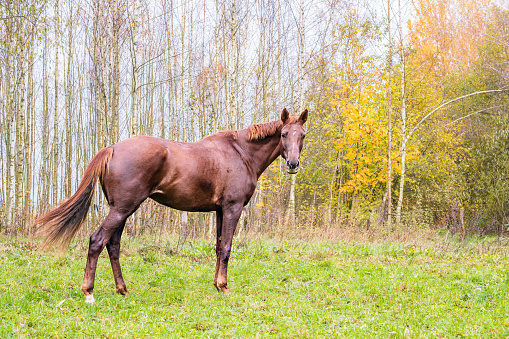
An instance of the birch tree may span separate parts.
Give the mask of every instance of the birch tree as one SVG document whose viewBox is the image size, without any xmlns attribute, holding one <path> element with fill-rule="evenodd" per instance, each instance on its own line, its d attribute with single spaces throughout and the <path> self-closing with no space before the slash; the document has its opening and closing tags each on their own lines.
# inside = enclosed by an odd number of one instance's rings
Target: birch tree
<svg viewBox="0 0 509 339">
<path fill-rule="evenodd" d="M 392 222 L 392 57 L 393 59 L 392 50 L 391 23 L 391 4 L 390 0 L 387 0 L 388 20 L 387 19 L 388 29 L 387 28 L 388 36 L 388 44 L 389 48 L 388 55 L 388 76 L 387 99 L 387 106 L 388 124 L 387 130 L 388 134 L 387 138 L 388 142 L 387 155 L 387 184 L 386 193 L 387 215 L 387 225 L 390 230 Z"/>
</svg>

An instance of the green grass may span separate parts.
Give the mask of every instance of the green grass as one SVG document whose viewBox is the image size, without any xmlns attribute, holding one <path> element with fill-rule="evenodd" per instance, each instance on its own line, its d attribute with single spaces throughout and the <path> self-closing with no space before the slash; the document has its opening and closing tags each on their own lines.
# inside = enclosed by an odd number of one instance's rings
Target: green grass
<svg viewBox="0 0 509 339">
<path fill-rule="evenodd" d="M 124 238 L 121 262 L 129 293 L 125 298 L 116 294 L 109 261 L 104 253 L 99 261 L 94 293 L 96 305 L 85 304 L 80 289 L 85 263 L 85 242 L 81 240 L 74 243 L 63 258 L 37 252 L 32 240 L 0 238 L 0 337 L 50 337 L 137 338 L 160 337 L 261 338 L 266 337 L 289 338 L 398 338 L 501 337 L 509 335 L 509 270 L 507 257 L 502 254 L 479 254 L 466 250 L 442 251 L 434 247 L 420 248 L 394 244 L 347 244 L 336 242 L 305 243 L 301 242 L 253 241 L 244 246 L 235 245 L 230 262 L 229 279 L 230 295 L 219 295 L 212 284 L 215 261 L 213 243 L 209 241 L 190 242 L 177 254 L 171 249 L 175 241 Z"/>
</svg>

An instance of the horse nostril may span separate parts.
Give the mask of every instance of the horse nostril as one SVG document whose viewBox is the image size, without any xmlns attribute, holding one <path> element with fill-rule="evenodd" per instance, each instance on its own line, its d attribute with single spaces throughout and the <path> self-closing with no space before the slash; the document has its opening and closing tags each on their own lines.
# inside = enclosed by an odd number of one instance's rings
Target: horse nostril
<svg viewBox="0 0 509 339">
<path fill-rule="evenodd" d="M 295 169 L 295 168 L 299 167 L 300 162 L 298 161 L 300 160 L 288 160 L 287 163 L 287 167 L 291 169 Z"/>
</svg>

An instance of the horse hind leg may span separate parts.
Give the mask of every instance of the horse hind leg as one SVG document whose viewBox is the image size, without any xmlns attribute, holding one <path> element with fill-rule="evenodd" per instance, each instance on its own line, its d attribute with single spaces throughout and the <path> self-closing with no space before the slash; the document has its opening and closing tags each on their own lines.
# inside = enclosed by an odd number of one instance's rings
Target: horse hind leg
<svg viewBox="0 0 509 339">
<path fill-rule="evenodd" d="M 91 235 L 90 240 L 87 261 L 81 290 L 85 295 L 85 302 L 90 303 L 94 303 L 95 301 L 93 294 L 95 276 L 98 258 L 99 258 L 100 254 L 115 233 L 120 233 L 124 225 L 127 218 L 132 212 L 128 213 L 123 213 L 118 211 L 114 208 L 110 206 L 110 211 L 97 230 Z M 118 268 L 120 267 L 118 262 Z"/>
<path fill-rule="evenodd" d="M 114 233 L 106 245 L 107 250 L 109 255 L 111 265 L 114 277 L 116 288 L 117 293 L 124 295 L 128 293 L 125 283 L 123 279 L 121 268 L 119 260 L 120 248 L 120 242 L 122 233 L 125 225 L 125 220 L 123 224 L 119 229 Z"/>
</svg>

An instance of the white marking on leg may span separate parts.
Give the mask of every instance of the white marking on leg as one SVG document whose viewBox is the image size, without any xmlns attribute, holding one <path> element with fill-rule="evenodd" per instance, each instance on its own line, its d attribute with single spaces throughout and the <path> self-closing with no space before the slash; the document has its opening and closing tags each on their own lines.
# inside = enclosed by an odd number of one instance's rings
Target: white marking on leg
<svg viewBox="0 0 509 339">
<path fill-rule="evenodd" d="M 95 302 L 95 298 L 94 300 L 93 294 L 89 294 L 91 295 L 86 295 L 85 298 L 85 303 L 90 303 L 94 304 Z"/>
</svg>

